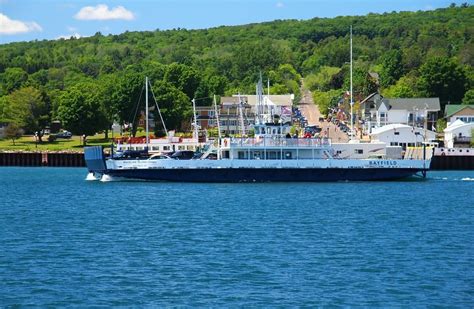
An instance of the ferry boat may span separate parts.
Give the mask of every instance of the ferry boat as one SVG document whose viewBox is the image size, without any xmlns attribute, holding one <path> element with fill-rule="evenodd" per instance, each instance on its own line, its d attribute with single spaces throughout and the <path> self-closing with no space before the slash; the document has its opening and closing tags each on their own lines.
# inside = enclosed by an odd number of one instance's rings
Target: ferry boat
<svg viewBox="0 0 474 309">
<path fill-rule="evenodd" d="M 307 182 L 342 181 L 396 180 L 414 175 L 425 177 L 431 161 L 426 158 L 426 150 L 421 158 L 402 158 L 401 147 L 387 151 L 388 146 L 376 145 L 376 156 L 370 158 L 368 150 L 364 156 L 364 148 L 361 144 L 349 143 L 343 148 L 340 143 L 336 149 L 328 138 L 293 138 L 290 133 L 290 123 L 276 122 L 264 104 L 260 80 L 257 92 L 259 99 L 253 137 L 247 137 L 242 125 L 241 137 L 220 137 L 207 143 L 202 152 L 193 152 L 189 155 L 181 155 L 184 151 L 179 151 L 171 156 L 157 154 L 150 156 L 146 150 L 137 156 L 112 155 L 106 158 L 102 147 L 86 147 L 84 151 L 85 159 L 89 174 L 87 179 L 107 181 L 113 179 L 133 179 L 182 182 Z M 353 156 L 342 155 L 341 148 L 357 150 Z M 195 115 L 194 126 L 197 132 L 197 124 Z M 147 137 L 146 146 L 150 142 Z"/>
</svg>

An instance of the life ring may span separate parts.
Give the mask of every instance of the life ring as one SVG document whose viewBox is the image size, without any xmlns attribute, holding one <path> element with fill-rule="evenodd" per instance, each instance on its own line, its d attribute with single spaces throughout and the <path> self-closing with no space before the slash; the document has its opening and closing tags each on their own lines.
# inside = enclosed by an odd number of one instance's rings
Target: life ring
<svg viewBox="0 0 474 309">
<path fill-rule="evenodd" d="M 446 155 L 444 151 L 443 153 L 442 151 L 441 156 L 445 156 Z"/>
<path fill-rule="evenodd" d="M 224 138 L 224 147 L 227 147 L 227 143 L 228 143 L 226 138 L 225 140 Z"/>
</svg>

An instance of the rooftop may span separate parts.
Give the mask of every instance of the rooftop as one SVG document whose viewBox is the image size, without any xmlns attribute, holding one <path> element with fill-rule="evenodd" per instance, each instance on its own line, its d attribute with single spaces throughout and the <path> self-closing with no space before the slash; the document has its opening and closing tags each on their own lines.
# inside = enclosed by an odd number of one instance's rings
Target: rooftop
<svg viewBox="0 0 474 309">
<path fill-rule="evenodd" d="M 463 105 L 459 104 L 449 104 L 445 106 L 445 117 L 449 117 L 458 112 L 466 108 L 474 109 L 474 105 L 470 105 L 464 104 Z"/>
</svg>

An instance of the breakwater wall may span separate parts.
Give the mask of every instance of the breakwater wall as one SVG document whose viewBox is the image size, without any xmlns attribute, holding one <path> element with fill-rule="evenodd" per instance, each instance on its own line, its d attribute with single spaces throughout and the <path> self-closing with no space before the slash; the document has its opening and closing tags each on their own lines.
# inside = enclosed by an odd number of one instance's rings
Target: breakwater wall
<svg viewBox="0 0 474 309">
<path fill-rule="evenodd" d="M 84 157 L 83 153 L 67 152 L 0 152 L 0 166 L 34 166 L 57 167 L 84 167 L 85 165 Z"/>
</svg>

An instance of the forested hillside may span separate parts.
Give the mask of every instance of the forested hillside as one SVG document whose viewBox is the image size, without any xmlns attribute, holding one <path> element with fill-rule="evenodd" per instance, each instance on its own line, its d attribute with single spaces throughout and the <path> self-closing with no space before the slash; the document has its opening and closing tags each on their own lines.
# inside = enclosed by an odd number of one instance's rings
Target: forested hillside
<svg viewBox="0 0 474 309">
<path fill-rule="evenodd" d="M 91 37 L 65 40 L 22 42 L 0 45 L 0 121 L 16 123 L 28 132 L 39 130 L 51 120 L 58 119 L 73 133 L 89 135 L 109 127 L 113 120 L 125 123 L 131 120 L 144 83 L 145 75 L 151 79 L 156 98 L 169 128 L 178 128 L 191 117 L 191 98 L 198 98 L 198 104 L 209 104 L 212 94 L 254 93 L 259 71 L 265 80 L 270 79 L 272 93 L 298 93 L 301 77 L 305 79 L 323 110 L 348 88 L 349 28 L 353 25 L 354 37 L 354 91 L 358 100 L 378 89 L 385 95 L 393 97 L 439 96 L 443 103 L 474 102 L 474 43 L 474 7 L 465 4 L 461 7 L 453 7 L 429 11 L 391 13 L 327 19 L 317 18 L 303 21 L 281 20 L 265 23 L 197 30 L 176 29 L 167 31 L 135 32 L 104 36 L 98 33 Z M 377 79 L 368 72 L 376 72 L 381 77 Z"/>
</svg>

